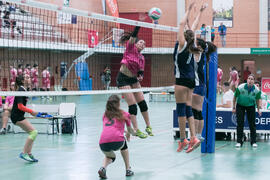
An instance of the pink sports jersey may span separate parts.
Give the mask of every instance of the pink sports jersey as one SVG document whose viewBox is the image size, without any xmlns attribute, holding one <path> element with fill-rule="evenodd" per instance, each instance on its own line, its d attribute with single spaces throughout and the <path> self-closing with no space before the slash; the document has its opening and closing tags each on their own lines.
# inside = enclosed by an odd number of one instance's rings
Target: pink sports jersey
<svg viewBox="0 0 270 180">
<path fill-rule="evenodd" d="M 220 82 L 222 78 L 223 74 L 223 73 L 222 69 L 218 68 L 217 73 L 217 81 Z"/>
<path fill-rule="evenodd" d="M 34 68 L 32 68 L 31 71 L 31 75 L 32 83 L 37 83 L 38 81 L 38 70 Z"/>
<path fill-rule="evenodd" d="M 2 107 L 2 96 L 0 96 L 0 107 Z"/>
<path fill-rule="evenodd" d="M 27 68 L 24 69 L 24 74 L 30 75 L 29 76 L 29 78 L 31 74 L 29 69 Z"/>
<path fill-rule="evenodd" d="M 42 84 L 43 88 L 50 88 L 50 74 L 48 70 L 43 70 L 42 75 Z"/>
<path fill-rule="evenodd" d="M 18 76 L 23 75 L 23 70 L 22 69 L 18 69 L 17 72 Z"/>
<path fill-rule="evenodd" d="M 134 43 L 132 44 L 129 43 L 129 40 L 126 44 L 126 49 L 124 53 L 123 58 L 121 62 L 121 64 L 125 64 L 130 71 L 136 76 L 137 76 L 138 71 L 141 70 L 143 71 L 144 70 L 145 62 L 144 56 L 139 52 Z"/>
<path fill-rule="evenodd" d="M 238 80 L 238 72 L 234 70 L 235 71 L 230 72 L 230 74 L 232 82 L 236 83 L 235 82 Z"/>
<path fill-rule="evenodd" d="M 15 98 L 15 96 L 7 96 L 5 100 L 6 103 L 8 103 L 8 106 L 12 106 Z"/>
<path fill-rule="evenodd" d="M 115 118 L 111 119 L 108 119 L 104 114 L 103 117 L 103 131 L 102 131 L 99 143 L 100 144 L 112 142 L 120 142 L 125 140 L 124 135 L 125 125 L 125 123 L 127 127 L 131 127 L 130 114 L 126 112 L 123 112 L 123 114 L 126 119 L 127 120 L 119 120 Z"/>
<path fill-rule="evenodd" d="M 16 81 L 17 74 L 17 70 L 14 68 L 13 67 L 10 71 L 10 77 L 11 75 L 10 81 L 11 83 Z"/>
</svg>

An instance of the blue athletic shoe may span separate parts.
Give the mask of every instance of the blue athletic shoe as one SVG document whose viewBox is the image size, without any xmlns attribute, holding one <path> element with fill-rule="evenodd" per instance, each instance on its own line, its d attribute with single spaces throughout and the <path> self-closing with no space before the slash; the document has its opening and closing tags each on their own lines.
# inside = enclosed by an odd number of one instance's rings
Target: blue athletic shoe
<svg viewBox="0 0 270 180">
<path fill-rule="evenodd" d="M 38 159 L 34 158 L 35 157 L 31 154 L 29 154 L 29 156 L 33 161 L 34 162 L 38 162 Z"/>
<path fill-rule="evenodd" d="M 24 160 L 28 161 L 29 162 L 36 162 L 26 153 L 20 153 L 19 157 Z"/>
</svg>

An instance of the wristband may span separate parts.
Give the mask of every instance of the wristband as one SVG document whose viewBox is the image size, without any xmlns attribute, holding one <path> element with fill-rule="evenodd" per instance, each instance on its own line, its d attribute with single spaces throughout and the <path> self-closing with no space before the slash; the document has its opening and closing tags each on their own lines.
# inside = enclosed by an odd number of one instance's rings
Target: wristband
<svg viewBox="0 0 270 180">
<path fill-rule="evenodd" d="M 137 72 L 137 77 L 142 76 L 144 76 L 144 71 L 140 70 Z"/>
</svg>

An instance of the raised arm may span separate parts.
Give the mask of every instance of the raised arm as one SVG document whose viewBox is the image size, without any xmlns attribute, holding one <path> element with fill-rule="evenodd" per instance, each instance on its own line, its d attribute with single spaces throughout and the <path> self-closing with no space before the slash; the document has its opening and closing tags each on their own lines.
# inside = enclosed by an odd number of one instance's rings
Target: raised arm
<svg viewBox="0 0 270 180">
<path fill-rule="evenodd" d="M 193 22 L 191 30 L 194 32 L 198 27 L 198 23 L 199 24 L 202 13 L 208 6 L 207 2 L 206 4 L 205 2 L 201 7 L 199 12 L 194 22 Z"/>
<path fill-rule="evenodd" d="M 192 2 L 189 6 L 189 7 L 185 14 L 183 19 L 180 22 L 178 36 L 179 45 L 180 49 L 184 46 L 185 42 L 184 32 L 186 24 L 187 24 L 189 15 L 191 10 L 194 5 L 194 2 Z"/>
<path fill-rule="evenodd" d="M 131 44 L 134 44 L 135 42 L 140 29 L 140 26 L 136 26 L 131 34 L 131 36 L 129 40 L 130 45 Z"/>
</svg>

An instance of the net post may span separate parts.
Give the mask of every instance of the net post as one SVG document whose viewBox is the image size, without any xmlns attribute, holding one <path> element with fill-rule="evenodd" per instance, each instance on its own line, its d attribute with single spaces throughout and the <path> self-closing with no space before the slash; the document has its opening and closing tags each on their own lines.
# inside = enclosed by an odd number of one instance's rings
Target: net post
<svg viewBox="0 0 270 180">
<path fill-rule="evenodd" d="M 218 56 L 217 52 L 211 54 L 209 64 L 208 62 L 205 69 L 206 77 L 206 87 L 207 89 L 205 98 L 203 106 L 204 127 L 202 134 L 203 137 L 205 137 L 205 141 L 201 144 L 201 152 L 204 153 L 214 153 L 215 151 L 215 133 L 216 113 L 216 96 L 217 76 Z"/>
</svg>

